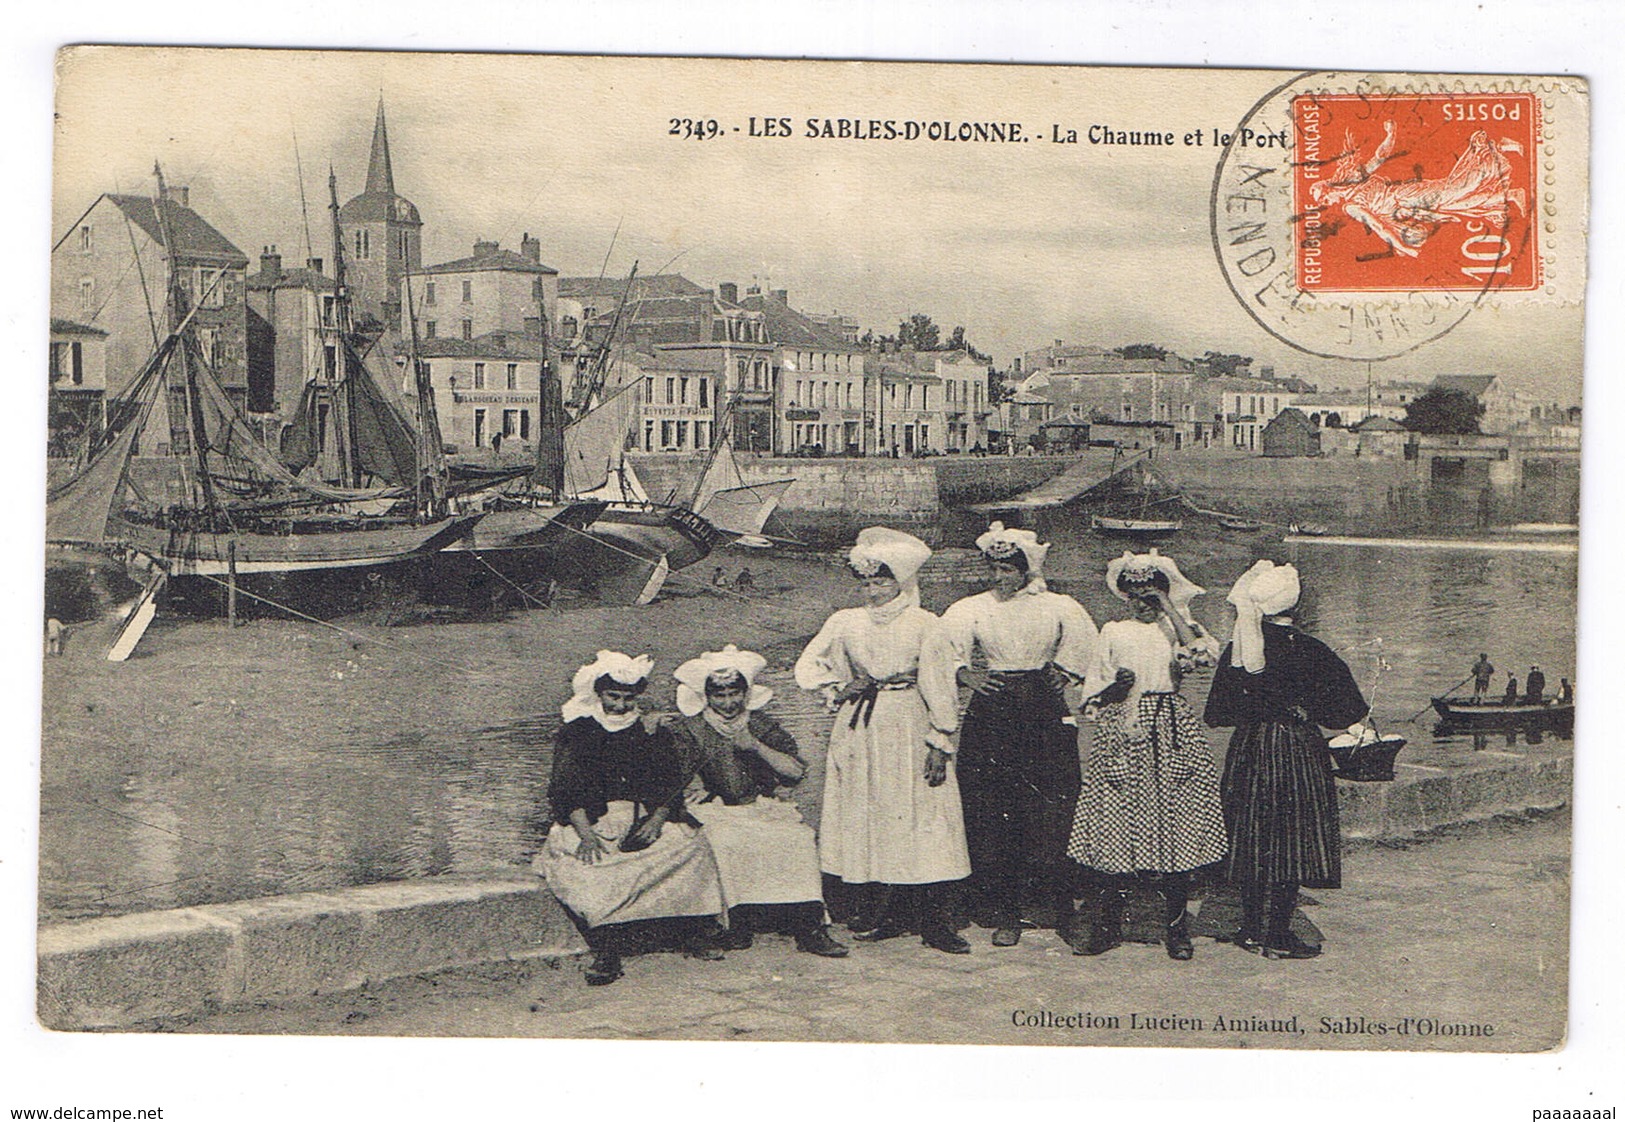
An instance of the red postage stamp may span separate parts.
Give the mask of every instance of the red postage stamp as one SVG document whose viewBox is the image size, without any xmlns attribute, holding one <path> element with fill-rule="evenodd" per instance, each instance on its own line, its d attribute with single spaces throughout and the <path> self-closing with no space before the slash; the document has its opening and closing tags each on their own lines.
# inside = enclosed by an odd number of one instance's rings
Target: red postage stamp
<svg viewBox="0 0 1625 1122">
<path fill-rule="evenodd" d="M 1534 168 L 1541 139 L 1539 100 L 1529 93 L 1405 93 L 1377 97 L 1355 94 L 1299 95 L 1292 103 L 1297 155 L 1293 174 L 1295 268 L 1300 290 L 1336 292 L 1532 290 L 1542 284 Z"/>
</svg>

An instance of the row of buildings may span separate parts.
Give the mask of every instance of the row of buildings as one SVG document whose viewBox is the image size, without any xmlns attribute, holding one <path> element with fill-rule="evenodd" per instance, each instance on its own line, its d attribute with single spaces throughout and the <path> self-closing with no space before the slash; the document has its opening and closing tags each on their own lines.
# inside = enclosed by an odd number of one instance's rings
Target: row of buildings
<svg viewBox="0 0 1625 1122">
<path fill-rule="evenodd" d="M 1541 401 L 1511 387 L 1494 375 L 1446 375 L 1429 382 L 1375 381 L 1363 387 L 1325 391 L 1263 365 L 1253 377 L 1221 372 L 1211 360 L 1189 359 L 1167 352 L 1127 358 L 1119 350 L 1058 342 L 1017 359 L 1018 379 L 1005 414 L 1006 441 L 1016 447 L 1066 447 L 1085 442 L 1115 442 L 1126 446 L 1221 449 L 1258 455 L 1395 454 L 1402 448 L 1403 421 L 1413 401 L 1434 387 L 1462 391 L 1483 407 L 1480 425 L 1485 433 L 1538 436 L 1555 444 L 1578 444 L 1579 409 Z"/>
<path fill-rule="evenodd" d="M 384 106 L 376 113 L 364 189 L 337 209 L 337 235 L 353 317 L 372 342 L 368 362 L 407 398 L 416 391 L 406 367 L 412 351 L 428 366 L 444 437 L 460 451 L 514 449 L 535 440 L 544 331 L 570 397 L 577 399 L 595 365 L 610 367 L 610 384 L 633 384 L 640 399 L 629 440 L 646 453 L 706 450 L 726 432 L 739 450 L 785 455 L 914 455 L 1100 443 L 1272 451 L 1266 434 L 1279 417 L 1308 434 L 1291 445 L 1336 452 L 1351 431 L 1391 429 L 1425 385 L 1397 383 L 1326 393 L 1265 366 L 1245 378 L 1222 355 L 1193 360 L 1153 348 L 1118 350 L 1059 341 L 1021 356 L 1003 380 L 965 351 L 877 350 L 861 342 L 856 321 L 798 310 L 785 289 L 700 284 L 678 274 L 623 278 L 564 275 L 543 261 L 541 240 L 524 233 L 516 250 L 482 238 L 465 257 L 424 265 L 421 211 L 396 190 Z M 108 193 L 96 198 L 53 247 L 50 379 L 53 445 L 62 446 L 99 421 L 106 393 L 116 393 L 142 369 L 159 335 L 157 301 L 170 265 L 194 306 L 196 335 L 230 397 L 273 438 L 297 408 L 305 387 L 334 370 L 336 270 L 330 257 L 290 261 L 269 245 L 253 261 L 191 206 L 186 186 L 160 197 Z M 1578 421 L 1485 377 L 1455 380 L 1484 403 L 1487 432 Z M 184 445 L 184 408 L 166 409 L 172 445 Z"/>
<path fill-rule="evenodd" d="M 428 365 L 445 439 L 463 450 L 533 441 L 539 417 L 539 378 L 544 324 L 567 391 L 596 361 L 612 367 L 611 383 L 640 386 L 634 441 L 643 451 L 688 451 L 710 447 L 726 427 L 741 450 L 783 454 L 922 454 L 986 448 L 995 414 L 986 366 L 961 351 L 878 354 L 859 344 L 857 324 L 846 317 L 805 313 L 791 306 L 788 292 L 726 283 L 708 288 L 678 274 L 623 279 L 564 275 L 543 261 L 540 241 L 526 233 L 515 250 L 481 238 L 466 257 L 424 265 L 420 209 L 396 190 L 384 106 L 379 103 L 364 190 L 338 208 L 336 225 L 352 316 L 373 342 L 368 362 L 406 397 L 416 391 L 406 367 L 413 350 Z M 191 207 L 186 186 L 157 197 L 117 194 L 100 195 L 57 241 L 52 260 L 52 406 L 64 439 L 95 423 L 105 393 L 116 393 L 140 371 L 160 334 L 162 280 L 171 265 L 196 312 L 196 335 L 230 397 L 271 435 L 292 417 L 306 386 L 334 370 L 336 270 L 331 259 L 288 260 L 272 245 L 252 260 Z"/>
</svg>

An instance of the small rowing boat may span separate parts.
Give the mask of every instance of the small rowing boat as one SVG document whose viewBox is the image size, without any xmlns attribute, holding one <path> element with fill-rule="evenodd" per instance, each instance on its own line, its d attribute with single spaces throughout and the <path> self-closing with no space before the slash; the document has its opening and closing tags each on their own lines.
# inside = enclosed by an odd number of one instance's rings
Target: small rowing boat
<svg viewBox="0 0 1625 1122">
<path fill-rule="evenodd" d="M 1220 526 L 1225 529 L 1238 532 L 1256 532 L 1262 529 L 1265 524 L 1261 521 L 1248 519 L 1237 516 L 1218 516 L 1217 521 Z"/>
<path fill-rule="evenodd" d="M 1432 706 L 1447 725 L 1459 728 L 1500 728 L 1533 725 L 1553 725 L 1572 722 L 1575 704 L 1554 699 L 1538 702 L 1517 702 L 1510 704 L 1491 699 L 1479 700 L 1463 697 L 1436 697 L 1431 699 Z"/>
<path fill-rule="evenodd" d="M 1091 520 L 1091 527 L 1098 532 L 1109 534 L 1131 535 L 1144 537 L 1170 535 L 1179 531 L 1182 527 L 1182 521 L 1175 519 L 1153 519 L 1117 517 L 1102 515 L 1092 515 Z"/>
</svg>

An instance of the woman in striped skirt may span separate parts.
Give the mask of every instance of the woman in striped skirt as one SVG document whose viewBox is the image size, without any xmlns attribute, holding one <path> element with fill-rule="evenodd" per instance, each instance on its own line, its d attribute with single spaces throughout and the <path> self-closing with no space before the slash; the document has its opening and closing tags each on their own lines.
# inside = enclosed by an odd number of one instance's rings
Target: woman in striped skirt
<svg viewBox="0 0 1625 1122">
<path fill-rule="evenodd" d="M 1243 575 L 1227 597 L 1238 613 L 1234 638 L 1220 659 L 1204 715 L 1209 726 L 1234 726 L 1222 780 L 1223 805 L 1230 842 L 1228 874 L 1242 892 L 1242 925 L 1233 940 L 1244 949 L 1274 959 L 1304 959 L 1320 954 L 1319 948 L 1301 940 L 1289 930 L 1300 887 L 1333 888 L 1340 887 L 1340 833 L 1335 782 L 1323 728 L 1345 728 L 1361 738 L 1373 736 L 1362 723 L 1369 709 L 1345 663 L 1326 645 L 1295 628 L 1289 614 L 1300 594 L 1297 570 L 1263 560 Z"/>
<path fill-rule="evenodd" d="M 1165 901 L 1164 940 L 1169 957 L 1182 961 L 1193 957 L 1186 910 L 1192 871 L 1224 858 L 1226 838 L 1211 747 L 1197 715 L 1178 690 L 1181 674 L 1198 664 L 1211 665 L 1218 648 L 1191 616 L 1188 603 L 1203 590 L 1184 577 L 1173 560 L 1155 552 L 1124 555 L 1107 566 L 1107 584 L 1129 604 L 1134 619 L 1108 622 L 1100 630 L 1094 659 L 1082 692 L 1100 710 L 1077 802 L 1068 855 L 1095 873 L 1095 917 L 1086 943 L 1073 942 L 1077 954 L 1098 955 L 1120 945 L 1126 891 L 1137 875 L 1155 878 Z"/>
</svg>

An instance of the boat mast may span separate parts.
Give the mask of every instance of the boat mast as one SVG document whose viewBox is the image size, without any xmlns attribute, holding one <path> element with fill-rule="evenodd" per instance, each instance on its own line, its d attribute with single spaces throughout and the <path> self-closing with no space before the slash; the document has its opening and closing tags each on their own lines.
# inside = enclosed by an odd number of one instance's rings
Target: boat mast
<svg viewBox="0 0 1625 1122">
<path fill-rule="evenodd" d="M 406 311 L 409 325 L 408 346 L 408 362 L 413 373 L 417 404 L 418 439 L 414 446 L 414 493 L 417 509 L 431 519 L 443 516 L 446 512 L 446 475 L 441 431 L 430 371 L 419 355 L 416 315 L 410 273 L 405 274 Z M 423 491 L 426 479 L 428 490 L 426 504 Z"/>
<path fill-rule="evenodd" d="M 193 337 L 189 333 L 180 339 L 180 352 L 184 376 L 184 397 L 187 415 L 189 439 L 196 462 L 197 478 L 205 509 L 212 518 L 216 511 L 216 499 L 207 462 L 207 434 L 202 415 L 200 392 L 197 385 Z M 190 318 L 186 296 L 179 282 L 172 235 L 167 220 L 167 190 L 160 164 L 155 161 L 154 170 L 158 193 L 154 210 L 168 267 L 168 287 L 169 323 L 172 332 L 180 331 L 182 323 Z"/>
<path fill-rule="evenodd" d="M 564 499 L 565 481 L 564 425 L 565 417 L 560 381 L 553 368 L 548 310 L 545 304 L 545 293 L 537 291 L 540 338 L 539 376 L 539 405 L 535 471 L 532 477 L 533 487 L 547 491 L 556 502 Z"/>
<path fill-rule="evenodd" d="M 335 278 L 334 322 L 337 338 L 334 354 L 334 367 L 330 374 L 335 422 L 334 428 L 342 474 L 352 487 L 359 488 L 361 484 L 361 467 L 356 452 L 358 444 L 354 403 L 354 384 L 348 368 L 349 343 L 351 328 L 343 242 L 336 191 L 336 174 L 330 166 L 329 183 Z"/>
</svg>

